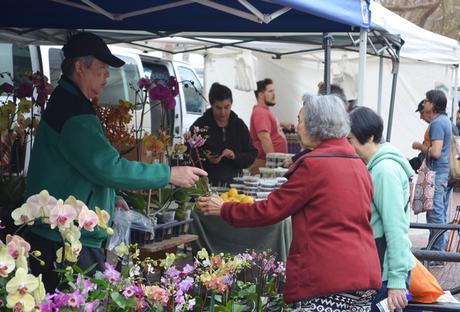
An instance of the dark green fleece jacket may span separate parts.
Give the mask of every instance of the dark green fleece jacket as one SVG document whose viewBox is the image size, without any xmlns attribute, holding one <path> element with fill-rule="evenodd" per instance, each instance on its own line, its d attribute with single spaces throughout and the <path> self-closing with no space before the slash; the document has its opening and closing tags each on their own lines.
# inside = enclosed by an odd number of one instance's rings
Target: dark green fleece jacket
<svg viewBox="0 0 460 312">
<path fill-rule="evenodd" d="M 170 176 L 170 166 L 159 164 L 148 164 L 127 160 L 121 157 L 116 149 L 114 149 L 104 134 L 101 124 L 91 103 L 74 83 L 67 78 L 63 76 L 50 98 L 41 120 L 34 142 L 27 178 L 27 197 L 36 194 L 45 189 L 54 197 L 65 200 L 70 194 L 84 202 L 89 208 L 94 210 L 96 206 L 108 211 L 112 218 L 115 202 L 115 189 L 134 190 L 164 187 L 168 183 Z M 105 230 L 95 229 L 92 233 L 82 229 L 81 241 L 83 246 L 98 248 L 107 237 Z M 46 239 L 61 242 L 59 231 L 49 229 L 48 225 L 40 224 L 32 226 L 32 232 Z"/>
</svg>

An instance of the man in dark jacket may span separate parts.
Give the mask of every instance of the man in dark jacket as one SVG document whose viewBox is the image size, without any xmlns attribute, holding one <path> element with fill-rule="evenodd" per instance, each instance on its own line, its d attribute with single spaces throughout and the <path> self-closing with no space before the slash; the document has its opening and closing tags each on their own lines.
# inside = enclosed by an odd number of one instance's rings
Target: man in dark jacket
<svg viewBox="0 0 460 312">
<path fill-rule="evenodd" d="M 206 111 L 203 116 L 196 120 L 192 127 L 207 128 L 208 137 L 203 148 L 207 151 L 207 159 L 204 164 L 204 168 L 208 173 L 211 184 L 228 184 L 233 178 L 241 173 L 243 168 L 249 167 L 254 161 L 257 155 L 257 151 L 253 144 L 247 127 L 241 119 L 231 110 L 232 102 L 232 95 L 231 90 L 227 87 L 218 83 L 214 83 L 211 87 L 209 94 L 209 101 L 212 107 Z"/>
<path fill-rule="evenodd" d="M 65 58 L 61 66 L 63 74 L 50 98 L 41 120 L 32 151 L 27 180 L 27 197 L 38 193 L 45 189 L 53 196 L 64 200 L 71 195 L 84 202 L 93 211 L 96 206 L 107 211 L 111 217 L 115 206 L 115 189 L 127 189 L 132 190 L 156 188 L 162 187 L 169 183 L 182 187 L 190 187 L 197 181 L 200 175 L 207 175 L 204 171 L 197 168 L 187 167 L 171 167 L 163 164 L 147 164 L 123 159 L 111 145 L 104 133 L 102 127 L 90 100 L 100 94 L 106 85 L 109 74 L 109 66 L 118 67 L 124 66 L 124 62 L 112 54 L 102 39 L 93 34 L 85 32 L 70 37 L 63 49 Z M 46 265 L 42 267 L 35 261 L 31 261 L 31 268 L 34 274 L 42 274 L 47 291 L 53 291 L 59 281 L 54 264 L 57 249 L 62 246 L 60 233 L 56 230 L 52 230 L 47 224 L 34 224 L 29 239 L 33 249 L 41 250 Z M 103 270 L 105 256 L 101 246 L 108 234 L 102 230 L 95 230 L 91 232 L 82 229 L 80 239 L 82 246 L 77 263 L 83 270 L 96 263 L 97 270 Z"/>
</svg>

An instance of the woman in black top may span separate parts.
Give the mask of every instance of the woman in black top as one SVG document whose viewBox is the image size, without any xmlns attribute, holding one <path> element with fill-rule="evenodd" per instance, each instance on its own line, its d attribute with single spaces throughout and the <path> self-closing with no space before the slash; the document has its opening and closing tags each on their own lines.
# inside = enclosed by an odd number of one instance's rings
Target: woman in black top
<svg viewBox="0 0 460 312">
<path fill-rule="evenodd" d="M 209 100 L 211 107 L 205 112 L 203 116 L 197 119 L 191 127 L 197 126 L 201 128 L 208 127 L 208 137 L 203 148 L 208 151 L 207 158 L 203 165 L 208 174 L 210 182 L 215 185 L 221 185 L 230 183 L 232 178 L 240 174 L 243 168 L 247 168 L 252 164 L 256 157 L 257 151 L 253 145 L 248 128 L 242 120 L 231 110 L 233 98 L 231 90 L 227 87 L 218 83 L 214 83 L 211 87 L 209 94 Z"/>
</svg>

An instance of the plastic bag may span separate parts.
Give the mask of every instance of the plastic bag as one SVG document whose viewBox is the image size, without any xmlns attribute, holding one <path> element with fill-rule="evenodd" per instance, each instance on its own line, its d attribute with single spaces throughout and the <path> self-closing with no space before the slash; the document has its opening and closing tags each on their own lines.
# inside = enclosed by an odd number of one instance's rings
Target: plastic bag
<svg viewBox="0 0 460 312">
<path fill-rule="evenodd" d="M 113 230 L 113 235 L 110 236 L 107 243 L 107 249 L 111 251 L 115 249 L 119 244 L 124 243 L 127 245 L 131 243 L 130 236 L 131 229 L 139 230 L 140 231 L 153 233 L 153 225 L 150 219 L 146 216 L 134 210 L 129 210 L 127 211 L 119 207 L 116 207 L 115 210 L 112 228 Z"/>
</svg>

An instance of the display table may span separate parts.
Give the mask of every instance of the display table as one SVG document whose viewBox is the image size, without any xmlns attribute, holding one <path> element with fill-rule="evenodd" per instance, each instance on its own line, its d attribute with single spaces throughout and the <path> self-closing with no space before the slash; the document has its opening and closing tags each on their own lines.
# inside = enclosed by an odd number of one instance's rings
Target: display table
<svg viewBox="0 0 460 312">
<path fill-rule="evenodd" d="M 276 224 L 264 227 L 250 228 L 234 228 L 226 222 L 219 216 L 205 216 L 197 210 L 193 210 L 192 213 L 193 222 L 191 228 L 192 233 L 198 235 L 198 240 L 191 245 L 197 250 L 204 248 L 213 253 L 221 253 L 219 252 L 234 254 L 242 253 L 253 249 L 258 252 L 270 250 L 276 256 L 278 260 L 286 261 L 292 237 L 292 232 L 291 219 L 288 218 Z"/>
<path fill-rule="evenodd" d="M 198 239 L 198 235 L 187 234 L 179 235 L 179 236 L 164 240 L 160 242 L 156 242 L 145 245 L 140 248 L 140 258 L 144 260 L 147 256 L 153 259 L 161 259 L 165 257 L 166 252 L 173 253 L 177 252 L 177 247 L 186 244 L 190 243 Z"/>
</svg>

